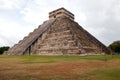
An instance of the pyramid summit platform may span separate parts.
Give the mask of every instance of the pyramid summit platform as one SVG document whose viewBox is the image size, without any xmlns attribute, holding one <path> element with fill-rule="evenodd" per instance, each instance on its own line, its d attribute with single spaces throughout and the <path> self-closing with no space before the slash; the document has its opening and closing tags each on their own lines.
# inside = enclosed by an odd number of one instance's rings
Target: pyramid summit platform
<svg viewBox="0 0 120 80">
<path fill-rule="evenodd" d="M 16 44 L 12 47 L 6 52 L 3 54 L 14 55 L 23 55 L 27 54 L 32 55 L 88 55 L 86 54 L 91 55 L 105 54 L 109 54 L 111 53 L 109 49 L 103 44 L 88 32 L 84 29 L 76 22 L 74 20 L 74 14 L 64 8 L 60 8 L 58 9 L 53 11 L 49 13 L 49 20 L 46 21 L 41 25 L 22 40 L 20 40 L 18 44 Z"/>
</svg>

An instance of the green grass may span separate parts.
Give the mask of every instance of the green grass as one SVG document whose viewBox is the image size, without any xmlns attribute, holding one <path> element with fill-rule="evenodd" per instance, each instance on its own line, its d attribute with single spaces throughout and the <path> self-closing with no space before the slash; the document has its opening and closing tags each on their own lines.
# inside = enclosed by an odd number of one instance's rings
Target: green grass
<svg viewBox="0 0 120 80">
<path fill-rule="evenodd" d="M 120 78 L 120 55 L 109 55 L 85 56 L 37 56 L 33 55 L 29 56 L 27 55 L 23 55 L 25 56 L 0 56 L 0 80 L 119 80 Z"/>
</svg>

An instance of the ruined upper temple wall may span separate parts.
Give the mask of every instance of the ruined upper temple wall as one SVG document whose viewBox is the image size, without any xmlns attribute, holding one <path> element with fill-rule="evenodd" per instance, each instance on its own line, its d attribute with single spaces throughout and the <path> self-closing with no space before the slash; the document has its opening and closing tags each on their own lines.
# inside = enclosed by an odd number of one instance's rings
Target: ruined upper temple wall
<svg viewBox="0 0 120 80">
<path fill-rule="evenodd" d="M 69 19 L 74 20 L 74 14 L 73 14 L 67 10 L 63 8 L 59 8 L 59 9 L 53 11 L 49 13 L 49 19 L 53 19 L 57 17 L 64 16 L 68 17 Z"/>
</svg>

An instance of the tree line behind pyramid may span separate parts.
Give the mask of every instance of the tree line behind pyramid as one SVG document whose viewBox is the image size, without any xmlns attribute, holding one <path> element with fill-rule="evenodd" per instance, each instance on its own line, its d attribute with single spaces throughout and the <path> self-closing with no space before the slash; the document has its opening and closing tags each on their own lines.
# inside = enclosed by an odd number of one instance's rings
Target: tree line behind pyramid
<svg viewBox="0 0 120 80">
<path fill-rule="evenodd" d="M 81 26 L 76 22 L 74 20 L 74 14 L 73 14 L 64 8 L 60 8 L 58 9 L 53 11 L 49 13 L 49 20 L 44 21 L 42 25 L 38 25 L 40 26 L 32 32 L 22 40 L 21 40 L 7 51 L 5 52 L 4 53 L 4 54 L 9 55 L 27 55 L 25 54 L 34 55 L 94 55 L 107 54 L 111 54 L 111 51 L 103 44 L 88 32 Z"/>
</svg>

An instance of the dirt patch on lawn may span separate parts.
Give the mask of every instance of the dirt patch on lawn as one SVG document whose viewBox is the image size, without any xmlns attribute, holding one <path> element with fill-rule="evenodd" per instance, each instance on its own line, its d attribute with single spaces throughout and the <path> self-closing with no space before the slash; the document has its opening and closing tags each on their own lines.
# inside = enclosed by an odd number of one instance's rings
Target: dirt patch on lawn
<svg viewBox="0 0 120 80">
<path fill-rule="evenodd" d="M 33 66 L 28 68 L 27 70 L 34 73 L 37 72 L 41 73 L 43 75 L 49 75 L 47 76 L 52 75 L 60 74 L 63 75 L 68 75 L 76 73 L 84 73 L 90 71 L 93 67 L 93 69 L 98 68 L 104 67 L 105 64 L 104 61 L 89 61 L 85 62 L 80 62 L 68 63 L 64 63 L 55 65 L 43 66 L 39 66 L 33 67 Z"/>
</svg>

